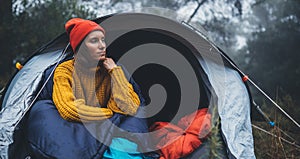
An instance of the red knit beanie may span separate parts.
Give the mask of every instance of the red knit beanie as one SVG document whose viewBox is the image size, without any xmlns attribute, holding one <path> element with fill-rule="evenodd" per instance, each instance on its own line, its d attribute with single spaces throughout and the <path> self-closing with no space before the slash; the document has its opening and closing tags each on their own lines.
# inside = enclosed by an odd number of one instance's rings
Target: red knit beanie
<svg viewBox="0 0 300 159">
<path fill-rule="evenodd" d="M 65 25 L 66 32 L 68 33 L 70 41 L 70 44 L 75 54 L 76 49 L 83 39 L 91 32 L 97 30 L 99 30 L 103 32 L 103 34 L 105 34 L 105 30 L 99 25 L 96 23 L 92 21 L 79 18 L 72 18 L 74 19 L 70 19 Z"/>
</svg>

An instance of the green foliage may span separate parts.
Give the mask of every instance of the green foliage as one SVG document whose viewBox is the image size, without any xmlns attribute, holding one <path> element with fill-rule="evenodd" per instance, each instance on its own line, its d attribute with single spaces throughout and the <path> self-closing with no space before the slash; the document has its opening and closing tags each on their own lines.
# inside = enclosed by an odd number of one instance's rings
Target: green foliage
<svg viewBox="0 0 300 159">
<path fill-rule="evenodd" d="M 224 149 L 222 139 L 220 133 L 220 119 L 218 115 L 217 106 L 214 106 L 212 112 L 212 126 L 210 135 L 208 140 L 210 152 L 209 153 L 209 158 L 212 159 L 217 159 L 224 158 L 223 154 L 221 153 Z"/>
<path fill-rule="evenodd" d="M 83 6 L 78 4 L 78 0 L 47 0 L 42 3 L 41 1 L 35 1 L 31 2 L 24 0 L 22 2 L 23 8 L 22 12 L 17 10 L 13 13 L 12 12 L 10 18 L 5 19 L 4 26 L 0 28 L 1 41 L 10 41 L 5 43 L 5 45 L 1 46 L 1 55 L 8 55 L 1 58 L 4 62 L 0 63 L 1 77 L 3 79 L 7 79 L 7 77 L 11 76 L 14 69 L 14 62 L 19 61 L 24 62 L 32 53 L 40 47 L 48 42 L 53 39 L 60 34 L 64 32 L 64 25 L 67 20 L 73 17 L 94 18 L 95 14 Z"/>
<path fill-rule="evenodd" d="M 290 94 L 293 98 L 297 100 L 296 103 L 300 103 L 299 99 L 297 99 L 299 96 L 300 82 L 298 79 L 300 76 L 300 67 L 299 63 L 300 55 L 300 49 L 299 45 L 300 37 L 300 1 L 285 1 L 278 0 L 274 1 L 266 1 L 255 7 L 255 13 L 260 17 L 261 27 L 253 34 L 253 38 L 248 41 L 248 49 L 249 53 L 244 57 L 249 59 L 249 63 L 246 68 L 251 76 L 254 77 L 258 84 L 275 98 L 276 91 L 282 94 Z"/>
<path fill-rule="evenodd" d="M 8 74 L 12 71 L 11 70 L 7 70 L 6 71 L 8 63 L 12 61 L 11 48 L 7 47 L 9 45 L 13 42 L 11 38 L 9 38 L 13 35 L 7 33 L 13 32 L 12 31 L 11 21 L 12 17 L 12 3 L 9 1 L 1 1 L 0 10 L 0 25 L 0 55 L 3 56 L 0 61 L 0 78 L 1 76 L 0 83 L 0 88 L 2 88 L 5 84 L 8 78 Z"/>
<path fill-rule="evenodd" d="M 19 53 L 28 54 L 28 52 L 31 52 L 38 48 L 42 45 L 54 38 L 61 33 L 64 32 L 64 23 L 69 19 L 73 17 L 91 18 L 93 16 L 82 6 L 77 4 L 77 1 L 69 0 L 64 1 L 62 0 L 49 0 L 44 3 L 38 3 L 33 6 L 35 7 L 24 8 L 24 12 L 20 13 L 19 15 L 15 15 L 15 19 L 13 25 L 17 27 L 15 34 L 18 35 L 22 35 L 17 40 L 19 41 L 16 49 L 17 49 Z"/>
<path fill-rule="evenodd" d="M 277 136 L 270 135 L 258 129 L 253 129 L 255 148 L 255 154 L 258 159 L 271 159 L 275 158 L 282 159 L 288 158 L 295 159 L 300 155 L 300 146 L 299 148 L 300 142 L 299 129 L 288 119 L 279 111 L 275 109 L 270 109 L 266 112 L 276 124 L 276 126 L 272 127 L 266 122 L 253 122 L 254 125 L 256 125 L 273 134 Z M 299 121 L 300 116 L 294 116 L 298 112 L 300 112 L 300 107 L 295 106 L 295 104 L 290 95 L 286 95 L 278 99 L 277 103 L 282 106 L 283 109 L 287 110 L 290 115 L 294 117 L 295 120 Z M 264 102 L 263 108 L 268 108 L 273 107 L 269 102 Z"/>
<path fill-rule="evenodd" d="M 279 129 L 280 128 L 276 127 L 274 128 L 270 128 L 269 132 L 277 136 L 273 136 L 259 130 L 255 129 L 253 131 L 254 134 L 255 152 L 257 159 L 275 159 L 273 158 L 280 159 L 285 159 L 287 158 L 292 159 L 296 159 L 300 154 L 300 148 L 298 148 L 291 144 L 285 142 L 281 137 L 286 138 Z M 255 123 L 261 126 L 265 124 L 259 123 Z"/>
</svg>

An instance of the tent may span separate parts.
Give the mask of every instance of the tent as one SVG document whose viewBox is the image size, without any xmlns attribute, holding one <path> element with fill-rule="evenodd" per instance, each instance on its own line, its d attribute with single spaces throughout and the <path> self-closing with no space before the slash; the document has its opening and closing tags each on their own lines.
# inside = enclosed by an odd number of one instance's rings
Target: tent
<svg viewBox="0 0 300 159">
<path fill-rule="evenodd" d="M 149 115 L 148 124 L 158 121 L 176 121 L 181 117 L 201 107 L 208 107 L 211 112 L 216 111 L 221 123 L 220 132 L 227 158 L 255 158 L 250 116 L 251 97 L 247 86 L 243 81 L 242 76 L 236 69 L 233 63 L 228 61 L 228 57 L 206 37 L 204 33 L 187 24 L 177 22 L 171 19 L 150 14 L 134 13 L 125 13 L 105 16 L 94 20 L 106 29 L 107 51 L 111 57 L 126 67 L 128 71 L 140 86 L 148 104 L 147 109 Z M 1 101 L 2 105 L 0 115 L 1 119 L 0 124 L 0 158 L 15 158 L 19 155 L 26 155 L 26 143 L 22 142 L 24 125 L 28 111 L 36 100 L 41 90 L 46 85 L 42 82 L 44 70 L 72 56 L 68 43 L 68 36 L 64 33 L 42 47 L 30 57 L 21 70 L 17 72 L 6 89 Z"/>
</svg>

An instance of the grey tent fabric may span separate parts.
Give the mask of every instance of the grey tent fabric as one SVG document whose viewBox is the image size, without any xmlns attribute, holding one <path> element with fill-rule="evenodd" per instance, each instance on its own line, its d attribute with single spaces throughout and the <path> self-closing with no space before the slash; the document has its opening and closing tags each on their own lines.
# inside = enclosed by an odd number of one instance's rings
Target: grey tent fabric
<svg viewBox="0 0 300 159">
<path fill-rule="evenodd" d="M 252 131 L 251 125 L 250 112 L 250 101 L 247 89 L 244 84 L 240 76 L 236 71 L 232 69 L 227 67 L 223 67 L 214 63 L 208 62 L 201 62 L 202 66 L 207 74 L 214 89 L 217 95 L 218 101 L 218 111 L 221 121 L 221 129 L 226 141 L 228 148 L 232 154 L 235 158 L 255 158 L 254 151 Z"/>
<path fill-rule="evenodd" d="M 221 131 L 227 147 L 229 158 L 255 158 L 252 131 L 250 117 L 250 95 L 238 72 L 229 65 L 224 63 L 219 51 L 203 34 L 199 34 L 192 29 L 172 20 L 158 16 L 148 14 L 134 13 L 127 13 L 123 14 L 117 14 L 107 17 L 100 18 L 95 21 L 101 24 L 110 34 L 106 37 L 108 45 L 112 44 L 114 40 L 130 32 L 137 30 L 147 31 L 149 33 L 161 34 L 170 38 L 176 39 L 191 50 L 192 54 L 190 57 L 195 58 L 204 71 L 204 76 L 208 78 L 206 85 L 209 83 L 216 97 L 212 98 L 209 105 L 210 109 L 217 105 L 218 111 L 221 121 Z M 8 89 L 5 94 L 0 115 L 0 158 L 6 159 L 9 158 L 8 153 L 9 145 L 14 143 L 13 136 L 14 132 L 22 118 L 30 107 L 35 95 L 39 90 L 41 78 L 44 70 L 58 61 L 61 56 L 62 49 L 60 48 L 55 51 L 38 54 L 32 57 L 16 75 L 10 84 Z M 66 45 L 66 40 L 62 40 L 62 45 Z M 128 68 L 126 64 L 122 63 Z"/>
<path fill-rule="evenodd" d="M 6 93 L 4 97 L 2 111 L 1 109 L 0 116 L 1 119 L 0 122 L 1 127 L 0 132 L 0 158 L 4 159 L 8 158 L 8 151 L 9 145 L 13 143 L 13 134 L 18 125 L 17 125 L 30 107 L 35 96 L 41 83 L 42 76 L 45 69 L 51 65 L 55 63 L 61 58 L 62 54 L 61 55 L 62 50 L 58 50 L 57 52 L 53 53 L 53 52 L 37 55 L 30 59 L 24 66 L 16 75 L 11 82 Z"/>
</svg>

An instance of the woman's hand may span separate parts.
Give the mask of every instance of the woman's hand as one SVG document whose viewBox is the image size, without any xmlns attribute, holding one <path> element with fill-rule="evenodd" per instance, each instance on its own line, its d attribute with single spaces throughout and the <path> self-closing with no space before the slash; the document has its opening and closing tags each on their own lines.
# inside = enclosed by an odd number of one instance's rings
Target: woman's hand
<svg viewBox="0 0 300 159">
<path fill-rule="evenodd" d="M 106 58 L 103 62 L 103 66 L 108 70 L 110 70 L 114 68 L 114 67 L 118 67 L 117 66 L 113 60 L 112 58 Z"/>
</svg>

